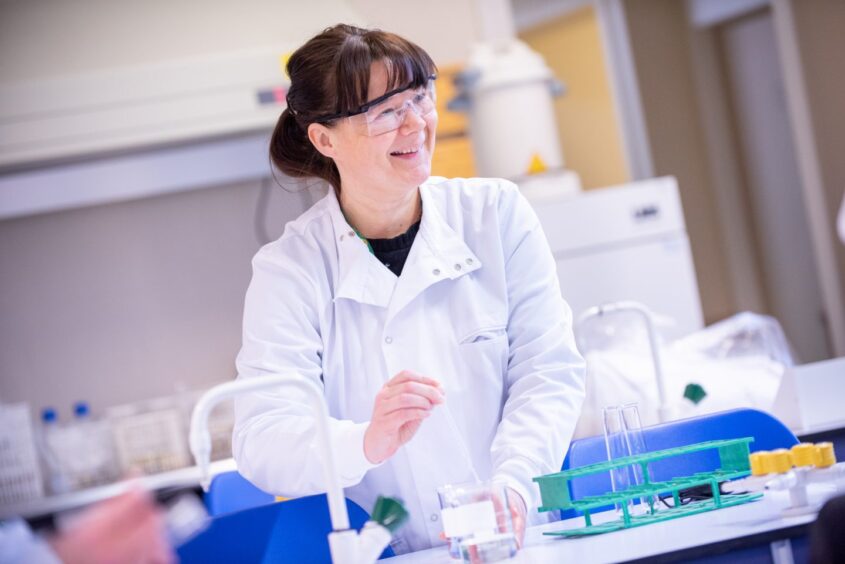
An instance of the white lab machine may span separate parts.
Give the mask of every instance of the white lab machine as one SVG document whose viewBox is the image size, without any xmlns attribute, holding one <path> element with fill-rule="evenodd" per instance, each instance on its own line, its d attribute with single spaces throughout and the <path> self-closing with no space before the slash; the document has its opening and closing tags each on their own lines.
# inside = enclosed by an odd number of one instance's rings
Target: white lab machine
<svg viewBox="0 0 845 564">
<path fill-rule="evenodd" d="M 790 367 L 786 370 L 774 402 L 773 413 L 797 434 L 802 435 L 838 429 L 845 427 L 845 415 L 843 415 L 842 400 L 845 395 L 845 358 L 836 358 L 823 361 Z"/>
<path fill-rule="evenodd" d="M 554 255 L 563 296 L 570 306 L 576 319 L 589 308 L 610 302 L 633 301 L 643 304 L 660 319 L 671 319 L 671 325 L 657 324 L 663 338 L 674 339 L 704 328 L 703 318 L 695 272 L 676 180 L 672 177 L 662 177 L 613 187 L 586 191 L 574 195 L 571 191 L 561 190 L 558 196 L 553 190 L 527 191 L 526 195 L 537 213 Z"/>
</svg>

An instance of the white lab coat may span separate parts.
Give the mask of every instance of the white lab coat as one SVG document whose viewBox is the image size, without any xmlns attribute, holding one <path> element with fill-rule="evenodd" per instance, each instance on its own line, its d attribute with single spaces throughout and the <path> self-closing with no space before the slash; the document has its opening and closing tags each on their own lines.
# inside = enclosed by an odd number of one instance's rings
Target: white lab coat
<svg viewBox="0 0 845 564">
<path fill-rule="evenodd" d="M 19 518 L 15 518 L 7 521 L 0 521 L 0 564 L 61 564 L 61 561 L 46 541 L 39 536 L 34 534 L 24 520 Z"/>
<path fill-rule="evenodd" d="M 280 239 L 263 247 L 253 259 L 254 274 L 246 296 L 242 348 L 237 359 L 239 378 L 295 373 L 321 381 L 331 419 L 330 434 L 345 493 L 369 512 L 379 494 L 401 498 L 410 514 L 409 522 L 397 533 L 393 547 L 400 553 L 440 545 L 438 486 L 472 480 L 467 452 L 480 479 L 501 478 L 522 495 L 529 507 L 529 522 L 545 522 L 548 514 L 538 514 L 539 492 L 531 478 L 560 470 L 583 402 L 585 369 L 573 339 L 571 313 L 560 294 L 554 261 L 536 215 L 513 183 L 490 179 L 446 179 L 433 177 L 420 187 L 423 211 L 420 228 L 399 278 L 381 264 L 346 222 L 333 191 L 288 226 Z M 260 488 L 278 495 L 299 496 L 325 491 L 311 412 L 296 389 L 242 395 L 237 401 L 233 449 L 239 471 Z M 415 437 L 386 462 L 374 466 L 364 457 L 363 437 L 372 413 L 375 395 L 390 378 L 406 368 L 441 381 L 447 398 L 420 427 Z M 460 435 L 454 436 L 450 415 Z"/>
</svg>

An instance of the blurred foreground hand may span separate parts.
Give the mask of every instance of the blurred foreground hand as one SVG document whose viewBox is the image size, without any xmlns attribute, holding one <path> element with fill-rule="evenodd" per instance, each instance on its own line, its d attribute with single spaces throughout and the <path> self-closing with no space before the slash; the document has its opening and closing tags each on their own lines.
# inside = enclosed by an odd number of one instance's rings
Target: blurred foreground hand
<svg viewBox="0 0 845 564">
<path fill-rule="evenodd" d="M 176 557 L 167 539 L 164 514 L 157 506 L 151 494 L 141 489 L 133 489 L 121 495 L 88 508 L 66 529 L 56 535 L 48 541 L 56 555 L 66 564 L 82 564 L 128 563 L 161 564 L 175 562 Z"/>
</svg>

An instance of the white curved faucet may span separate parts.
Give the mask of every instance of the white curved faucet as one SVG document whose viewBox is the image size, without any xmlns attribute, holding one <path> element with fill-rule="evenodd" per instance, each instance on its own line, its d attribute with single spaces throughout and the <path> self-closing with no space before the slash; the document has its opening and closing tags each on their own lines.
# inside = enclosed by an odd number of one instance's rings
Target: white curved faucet
<svg viewBox="0 0 845 564">
<path fill-rule="evenodd" d="M 193 410 L 189 440 L 192 453 L 200 470 L 202 487 L 206 492 L 210 484 L 209 468 L 211 449 L 211 442 L 207 425 L 210 412 L 217 403 L 241 394 L 276 387 L 295 387 L 305 392 L 307 400 L 314 410 L 317 429 L 317 438 L 323 462 L 323 472 L 328 501 L 332 530 L 328 537 L 332 560 L 336 564 L 362 564 L 375 562 L 391 539 L 390 532 L 382 526 L 371 521 L 359 532 L 350 528 L 343 491 L 336 469 L 328 431 L 329 420 L 324 398 L 316 383 L 301 376 L 289 376 L 271 375 L 234 380 L 211 388 L 199 400 Z"/>
</svg>

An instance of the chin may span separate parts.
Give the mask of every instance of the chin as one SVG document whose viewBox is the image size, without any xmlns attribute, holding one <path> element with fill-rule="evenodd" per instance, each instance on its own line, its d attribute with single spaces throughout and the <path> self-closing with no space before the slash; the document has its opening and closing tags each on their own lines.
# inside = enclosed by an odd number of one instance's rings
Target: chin
<svg viewBox="0 0 845 564">
<path fill-rule="evenodd" d="M 422 183 L 431 176 L 431 158 L 429 157 L 425 163 L 420 165 L 414 172 L 419 184 Z"/>
<path fill-rule="evenodd" d="M 414 174 L 412 178 L 409 179 L 409 185 L 412 184 L 417 187 L 426 181 L 430 176 L 430 168 L 424 171 L 420 171 L 418 174 Z"/>
</svg>

